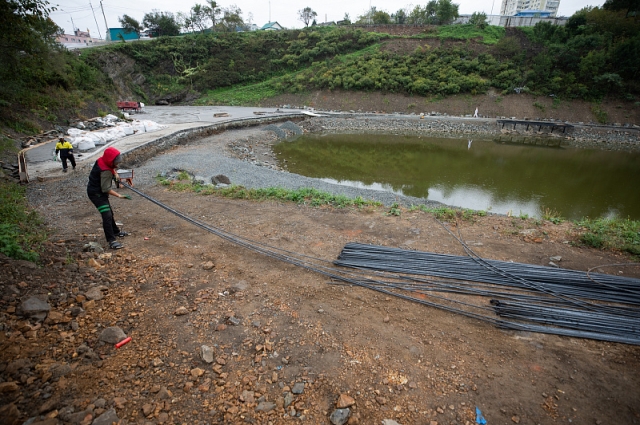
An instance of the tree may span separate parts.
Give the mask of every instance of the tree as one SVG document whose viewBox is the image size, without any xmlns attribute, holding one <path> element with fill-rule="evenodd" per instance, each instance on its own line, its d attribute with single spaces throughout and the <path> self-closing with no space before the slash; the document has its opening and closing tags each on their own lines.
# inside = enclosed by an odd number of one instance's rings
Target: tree
<svg viewBox="0 0 640 425">
<path fill-rule="evenodd" d="M 3 59 L 3 64 L 0 68 L 0 75 L 6 74 L 11 75 L 20 61 L 30 57 L 34 59 L 40 58 L 45 59 L 51 49 L 55 44 L 55 35 L 62 34 L 62 30 L 49 18 L 49 14 L 57 8 L 50 6 L 47 0 L 5 0 L 0 2 L 0 27 L 5 29 L 0 34 L 0 54 Z"/>
<path fill-rule="evenodd" d="M 438 24 L 442 25 L 446 25 L 452 23 L 459 15 L 458 11 L 459 5 L 452 2 L 452 0 L 437 0 L 436 16 L 438 21 Z"/>
<path fill-rule="evenodd" d="M 410 12 L 407 18 L 407 23 L 418 25 L 444 25 L 449 24 L 458 17 L 458 4 L 454 4 L 451 0 L 430 0 L 425 7 L 417 6 Z"/>
<path fill-rule="evenodd" d="M 149 29 L 155 36 L 176 36 L 180 34 L 180 26 L 172 12 L 162 12 L 155 10 L 150 13 L 145 14 L 143 21 L 143 25 Z"/>
<path fill-rule="evenodd" d="M 343 24 L 349 25 L 351 24 L 350 15 L 347 13 L 345 13 L 345 14 L 342 21 Z"/>
<path fill-rule="evenodd" d="M 487 15 L 483 12 L 474 12 L 471 17 L 469 21 L 469 24 L 471 24 L 481 29 L 483 29 L 488 25 L 487 20 Z"/>
<path fill-rule="evenodd" d="M 640 0 L 606 0 L 602 7 L 606 10 L 613 11 L 625 11 L 628 17 L 630 12 L 636 12 L 636 19 L 640 10 Z"/>
<path fill-rule="evenodd" d="M 142 30 L 141 24 L 135 19 L 125 14 L 118 19 L 125 33 L 135 33 L 140 39 L 140 34 Z"/>
<path fill-rule="evenodd" d="M 378 11 L 376 10 L 372 15 L 372 19 L 374 24 L 379 24 L 377 25 L 386 24 L 390 24 L 391 22 L 391 18 L 389 14 L 387 12 L 383 11 Z"/>
<path fill-rule="evenodd" d="M 232 32 L 236 31 L 236 28 L 239 27 L 244 28 L 244 23 L 242 17 L 242 12 L 240 8 L 236 5 L 232 5 L 227 8 L 222 9 L 222 17 L 219 22 L 220 25 L 223 30 L 228 32 Z"/>
<path fill-rule="evenodd" d="M 396 24 L 405 24 L 407 21 L 407 15 L 404 9 L 399 9 L 393 16 Z"/>
<path fill-rule="evenodd" d="M 305 8 L 298 11 L 299 20 L 303 22 L 305 25 L 305 27 L 308 27 L 310 22 L 314 20 L 314 19 L 317 15 L 318 14 L 309 7 L 305 7 Z"/>
<path fill-rule="evenodd" d="M 387 12 L 383 11 L 378 11 L 376 7 L 373 6 L 362 15 L 358 17 L 357 23 L 362 24 L 387 24 L 391 23 L 391 17 Z"/>
<path fill-rule="evenodd" d="M 215 1 L 209 0 L 207 3 L 208 5 L 206 9 L 206 13 L 207 12 L 212 23 L 212 28 L 215 28 L 217 20 L 221 13 L 221 9 L 220 8 Z"/>
<path fill-rule="evenodd" d="M 210 15 L 208 12 L 208 7 L 199 4 L 195 4 L 190 11 L 190 16 L 189 21 L 192 27 L 201 32 L 202 32 L 209 27 L 210 19 Z"/>
</svg>

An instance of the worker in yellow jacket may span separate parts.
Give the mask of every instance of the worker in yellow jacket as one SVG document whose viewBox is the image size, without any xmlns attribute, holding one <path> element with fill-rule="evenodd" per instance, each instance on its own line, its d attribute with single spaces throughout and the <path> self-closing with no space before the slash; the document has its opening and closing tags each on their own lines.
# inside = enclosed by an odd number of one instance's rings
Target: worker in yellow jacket
<svg viewBox="0 0 640 425">
<path fill-rule="evenodd" d="M 75 171 L 76 165 L 75 159 L 73 153 L 73 147 L 71 143 L 67 141 L 61 136 L 56 144 L 54 158 L 57 162 L 57 156 L 60 152 L 60 157 L 62 164 L 63 168 L 63 172 L 67 173 L 67 160 L 69 160 L 72 166 Z"/>
</svg>

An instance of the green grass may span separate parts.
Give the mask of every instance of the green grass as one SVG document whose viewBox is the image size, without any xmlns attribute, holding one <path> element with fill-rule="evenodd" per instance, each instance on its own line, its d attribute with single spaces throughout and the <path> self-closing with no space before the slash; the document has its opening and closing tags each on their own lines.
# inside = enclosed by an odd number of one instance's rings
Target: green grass
<svg viewBox="0 0 640 425">
<path fill-rule="evenodd" d="M 592 105 L 591 110 L 597 121 L 601 124 L 606 124 L 608 120 L 608 116 L 607 112 L 603 109 L 599 103 L 595 103 L 597 104 Z"/>
<path fill-rule="evenodd" d="M 551 208 L 545 207 L 542 212 L 541 217 L 542 215 L 542 219 L 552 222 L 554 224 L 559 224 L 565 221 L 565 218 L 561 216 L 561 214 L 556 210 Z"/>
<path fill-rule="evenodd" d="M 38 261 L 40 245 L 47 237 L 41 220 L 35 211 L 29 209 L 26 197 L 26 189 L 18 184 L 0 181 L 0 252 L 12 258 L 33 261 Z"/>
<path fill-rule="evenodd" d="M 261 101 L 275 96 L 279 94 L 278 90 L 274 88 L 273 79 L 262 82 L 248 85 L 241 85 L 229 87 L 208 91 L 206 95 L 198 99 L 196 105 L 222 105 L 237 106 L 255 104 Z"/>
<path fill-rule="evenodd" d="M 388 216 L 400 216 L 401 214 L 401 210 L 398 203 L 393 203 L 390 208 L 388 212 L 385 214 Z"/>
<path fill-rule="evenodd" d="M 338 208 L 353 207 L 381 206 L 381 203 L 373 200 L 366 200 L 361 197 L 351 198 L 341 195 L 335 195 L 317 190 L 312 188 L 303 188 L 295 190 L 291 190 L 277 187 L 254 189 L 248 189 L 242 186 L 237 186 L 233 185 L 225 188 L 216 188 L 215 186 L 179 181 L 172 181 L 158 176 L 158 181 L 163 185 L 168 187 L 172 190 L 181 191 L 190 191 L 204 195 L 213 195 L 237 199 L 264 200 L 276 200 L 293 202 L 306 205 L 315 206 L 330 206 Z"/>
<path fill-rule="evenodd" d="M 606 219 L 602 218 L 596 219 L 585 218 L 575 223 L 586 230 L 579 238 L 584 245 L 600 249 L 611 249 L 625 251 L 640 257 L 640 221 L 625 219 Z"/>
<path fill-rule="evenodd" d="M 446 207 L 429 208 L 424 205 L 412 205 L 409 209 L 409 211 L 414 211 L 418 210 L 432 214 L 439 220 L 454 220 L 458 218 L 465 220 L 473 220 L 474 217 L 483 217 L 487 215 L 487 211 L 456 208 Z"/>
<path fill-rule="evenodd" d="M 498 26 L 488 26 L 483 29 L 481 29 L 473 25 L 466 24 L 464 25 L 448 25 L 439 27 L 437 37 L 443 39 L 453 39 L 466 40 L 478 38 L 482 38 L 482 42 L 485 44 L 490 45 L 496 44 L 505 34 L 505 28 Z"/>
</svg>

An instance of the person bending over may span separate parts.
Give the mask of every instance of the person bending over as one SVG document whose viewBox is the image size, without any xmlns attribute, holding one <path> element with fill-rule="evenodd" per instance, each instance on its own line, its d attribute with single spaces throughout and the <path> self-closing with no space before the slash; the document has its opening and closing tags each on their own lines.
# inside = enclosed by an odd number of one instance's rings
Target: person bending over
<svg viewBox="0 0 640 425">
<path fill-rule="evenodd" d="M 116 240 L 116 237 L 121 237 L 128 236 L 130 233 L 122 231 L 117 227 L 109 200 L 110 195 L 120 198 L 131 200 L 131 195 L 120 195 L 112 189 L 112 181 L 118 181 L 118 176 L 116 171 L 116 167 L 122 160 L 120 153 L 116 148 L 108 147 L 100 158 L 95 163 L 89 175 L 89 179 L 87 187 L 87 194 L 92 203 L 95 205 L 102 217 L 103 227 L 106 239 L 111 249 L 119 249 L 124 248 L 122 244 Z"/>
</svg>

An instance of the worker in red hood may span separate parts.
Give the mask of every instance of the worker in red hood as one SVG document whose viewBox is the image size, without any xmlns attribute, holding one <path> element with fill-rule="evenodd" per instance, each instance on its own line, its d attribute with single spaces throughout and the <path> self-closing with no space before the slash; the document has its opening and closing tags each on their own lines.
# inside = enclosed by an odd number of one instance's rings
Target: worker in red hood
<svg viewBox="0 0 640 425">
<path fill-rule="evenodd" d="M 102 217 L 104 234 L 111 249 L 119 249 L 124 248 L 122 244 L 116 240 L 116 237 L 121 237 L 128 236 L 130 233 L 122 231 L 117 227 L 109 200 L 109 195 L 130 200 L 132 196 L 119 194 L 112 189 L 112 181 L 118 181 L 116 168 L 122 159 L 120 152 L 116 149 L 112 147 L 108 147 L 100 158 L 95 163 L 90 173 L 87 188 L 87 193 L 89 198 L 99 211 Z"/>
</svg>

